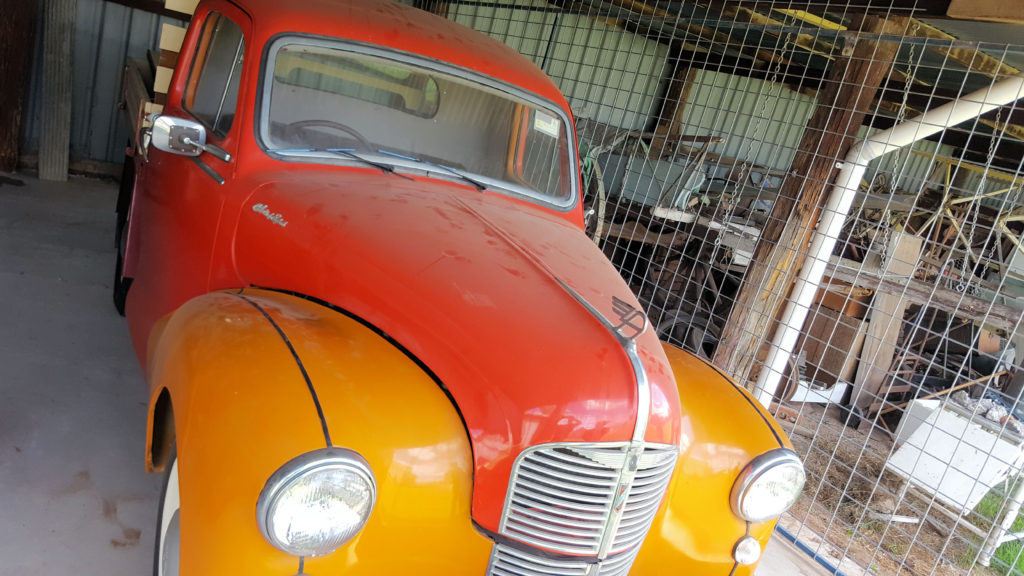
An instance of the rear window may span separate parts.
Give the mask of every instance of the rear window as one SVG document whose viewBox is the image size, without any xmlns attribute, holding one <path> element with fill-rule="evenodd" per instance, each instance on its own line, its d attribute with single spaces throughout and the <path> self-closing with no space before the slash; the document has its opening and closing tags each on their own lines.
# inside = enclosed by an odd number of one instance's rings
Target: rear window
<svg viewBox="0 0 1024 576">
<path fill-rule="evenodd" d="M 402 67 L 343 55 L 336 52 L 331 53 L 309 46 L 286 46 L 278 52 L 274 71 L 275 81 L 285 84 L 348 97 L 388 107 L 393 110 L 426 118 L 430 118 L 437 114 L 440 94 L 437 83 L 431 76 Z"/>
</svg>

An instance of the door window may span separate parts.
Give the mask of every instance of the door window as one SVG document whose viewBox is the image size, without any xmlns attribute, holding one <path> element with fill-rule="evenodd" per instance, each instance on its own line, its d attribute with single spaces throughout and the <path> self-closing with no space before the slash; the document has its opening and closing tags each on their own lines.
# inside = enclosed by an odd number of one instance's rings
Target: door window
<svg viewBox="0 0 1024 576">
<path fill-rule="evenodd" d="M 244 53 L 244 38 L 240 27 L 222 14 L 211 12 L 204 25 L 184 94 L 183 106 L 214 134 L 223 138 L 230 129 L 235 115 Z"/>
</svg>

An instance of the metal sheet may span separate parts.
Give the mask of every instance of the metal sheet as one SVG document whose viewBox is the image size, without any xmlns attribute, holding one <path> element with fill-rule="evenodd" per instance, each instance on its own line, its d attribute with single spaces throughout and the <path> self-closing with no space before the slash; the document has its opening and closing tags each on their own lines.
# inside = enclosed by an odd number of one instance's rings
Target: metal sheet
<svg viewBox="0 0 1024 576">
<path fill-rule="evenodd" d="M 78 0 L 72 61 L 73 66 L 70 152 L 71 158 L 120 163 L 123 157 L 128 134 L 117 108 L 123 80 L 122 68 L 127 58 L 144 59 L 148 48 L 156 50 L 161 22 L 166 22 L 181 26 L 183 22 L 100 0 Z M 42 60 L 41 29 L 35 51 L 21 145 L 23 154 L 33 154 L 39 151 L 43 111 Z"/>
<path fill-rule="evenodd" d="M 726 74 L 701 70 L 696 74 L 682 114 L 682 133 L 688 135 L 715 136 L 723 138 L 724 142 L 712 145 L 709 152 L 779 170 L 788 170 L 793 161 L 808 120 L 817 104 L 815 99 L 768 82 Z"/>
<path fill-rule="evenodd" d="M 498 39 L 529 58 L 550 76 L 569 101 L 575 112 L 601 122 L 629 129 L 643 129 L 650 118 L 664 78 L 668 53 L 667 46 L 583 15 L 554 13 L 547 10 L 529 10 L 548 6 L 543 1 L 535 0 L 514 8 L 451 4 L 449 17 L 457 22 Z"/>
</svg>

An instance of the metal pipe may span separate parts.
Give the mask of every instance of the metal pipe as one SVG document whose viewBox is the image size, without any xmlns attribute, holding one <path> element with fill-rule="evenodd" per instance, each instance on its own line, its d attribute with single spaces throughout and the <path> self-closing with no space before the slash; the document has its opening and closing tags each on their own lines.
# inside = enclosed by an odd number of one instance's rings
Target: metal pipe
<svg viewBox="0 0 1024 576">
<path fill-rule="evenodd" d="M 830 258 L 869 162 L 873 160 L 1000 107 L 1011 104 L 1024 96 L 1024 72 L 943 105 L 871 137 L 853 146 L 843 162 L 836 164 L 840 171 L 829 195 L 814 234 L 808 256 L 799 273 L 793 293 L 783 313 L 782 322 L 771 343 L 771 350 L 764 369 L 760 373 L 755 389 L 759 401 L 767 407 L 773 399 L 823 277 Z"/>
<path fill-rule="evenodd" d="M 1024 502 L 1024 479 L 1019 474 L 1016 478 L 1016 484 L 1010 496 L 1010 500 L 1006 507 L 1002 521 L 998 523 L 994 522 L 993 527 L 982 548 L 978 561 L 982 566 L 989 566 L 992 558 L 999 546 L 1005 541 L 1004 534 L 1010 530 Z"/>
</svg>

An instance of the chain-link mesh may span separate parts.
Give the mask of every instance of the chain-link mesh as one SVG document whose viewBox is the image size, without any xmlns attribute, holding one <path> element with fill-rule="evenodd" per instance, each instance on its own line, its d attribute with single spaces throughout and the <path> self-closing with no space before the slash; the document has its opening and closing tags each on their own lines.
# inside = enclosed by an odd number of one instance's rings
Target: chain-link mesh
<svg viewBox="0 0 1024 576">
<path fill-rule="evenodd" d="M 938 3 L 883 0 L 676 2 L 616 0 L 482 2 L 424 2 L 421 7 L 500 39 L 540 65 L 567 96 L 577 118 L 589 232 L 634 289 L 662 338 L 715 361 L 769 403 L 807 465 L 809 479 L 803 498 L 779 524 L 847 574 L 1024 574 L 1024 559 L 1012 535 L 1024 526 L 1020 518 L 1024 373 L 1017 355 L 1024 304 L 1024 178 L 1024 105 L 1004 88 L 1024 66 L 1023 26 L 950 20 L 934 10 Z M 890 129 L 973 93 L 970 102 L 999 98 L 965 120 L 931 113 L 900 139 Z M 841 202 L 840 174 L 865 162 L 866 170 L 846 188 L 852 201 Z M 885 155 L 848 157 L 857 142 L 873 137 Z"/>
</svg>

